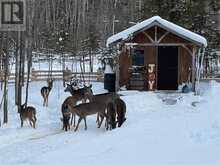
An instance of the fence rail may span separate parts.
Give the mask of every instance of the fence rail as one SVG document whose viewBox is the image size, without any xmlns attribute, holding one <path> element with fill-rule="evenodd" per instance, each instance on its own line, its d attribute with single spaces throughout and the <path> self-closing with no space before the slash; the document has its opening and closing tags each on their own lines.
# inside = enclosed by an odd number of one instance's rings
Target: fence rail
<svg viewBox="0 0 220 165">
<path fill-rule="evenodd" d="M 72 72 L 69 70 L 55 70 L 51 71 L 45 70 L 32 70 L 30 76 L 30 81 L 45 81 L 49 78 L 51 78 L 55 80 L 60 80 L 69 81 L 73 78 L 82 79 L 80 80 L 89 81 L 103 81 L 103 76 L 101 73 L 95 72 L 84 72 L 86 73 L 78 72 Z M 10 73 L 8 78 L 9 80 L 9 82 L 14 82 L 16 77 L 16 74 L 14 73 Z M 0 71 L 0 80 L 3 81 L 4 79 L 4 75 L 3 71 Z M 27 79 L 27 73 L 24 74 L 24 79 Z"/>
</svg>

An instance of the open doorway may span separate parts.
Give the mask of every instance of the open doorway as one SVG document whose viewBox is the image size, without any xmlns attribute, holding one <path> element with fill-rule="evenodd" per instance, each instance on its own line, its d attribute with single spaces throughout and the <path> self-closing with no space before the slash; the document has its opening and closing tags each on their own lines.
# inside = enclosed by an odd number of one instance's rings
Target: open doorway
<svg viewBox="0 0 220 165">
<path fill-rule="evenodd" d="M 177 90 L 178 88 L 178 47 L 174 46 L 159 46 L 158 49 L 158 68 L 157 79 L 158 77 L 157 86 L 158 90 Z"/>
</svg>

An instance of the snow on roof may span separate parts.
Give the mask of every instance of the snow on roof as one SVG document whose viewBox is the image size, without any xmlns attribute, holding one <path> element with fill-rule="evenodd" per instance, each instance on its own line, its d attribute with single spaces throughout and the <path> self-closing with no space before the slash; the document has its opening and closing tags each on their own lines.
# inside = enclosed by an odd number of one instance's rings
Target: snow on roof
<svg viewBox="0 0 220 165">
<path fill-rule="evenodd" d="M 159 23 L 159 26 L 166 28 L 167 30 L 177 34 L 178 35 L 192 41 L 200 44 L 204 46 L 205 48 L 207 45 L 207 40 L 203 37 L 195 33 L 188 30 L 173 23 L 161 18 L 160 16 L 154 16 L 150 18 L 131 27 L 123 31 L 112 36 L 107 39 L 107 47 L 109 47 L 109 45 L 117 41 L 124 40 L 126 39 L 135 32 L 142 30 L 147 27 L 151 25 L 155 22 Z"/>
</svg>

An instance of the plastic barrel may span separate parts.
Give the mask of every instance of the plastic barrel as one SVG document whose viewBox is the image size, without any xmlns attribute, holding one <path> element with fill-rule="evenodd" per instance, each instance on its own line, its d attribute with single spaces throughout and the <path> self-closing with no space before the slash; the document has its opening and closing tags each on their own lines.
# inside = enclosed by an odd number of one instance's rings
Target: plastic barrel
<svg viewBox="0 0 220 165">
<path fill-rule="evenodd" d="M 104 89 L 108 90 L 110 92 L 115 92 L 115 85 L 116 77 L 115 73 L 105 73 L 104 76 Z"/>
</svg>

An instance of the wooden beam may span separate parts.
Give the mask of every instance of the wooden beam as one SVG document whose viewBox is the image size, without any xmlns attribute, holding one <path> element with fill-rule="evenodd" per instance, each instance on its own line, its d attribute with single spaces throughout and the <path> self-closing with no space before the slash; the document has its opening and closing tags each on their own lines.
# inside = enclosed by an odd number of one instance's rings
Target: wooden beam
<svg viewBox="0 0 220 165">
<path fill-rule="evenodd" d="M 167 31 L 167 32 L 160 37 L 158 41 L 159 44 L 170 32 Z"/>
<path fill-rule="evenodd" d="M 192 56 L 193 56 L 193 52 L 185 45 L 182 45 L 183 48 L 187 50 L 188 53 Z"/>
<path fill-rule="evenodd" d="M 142 33 L 152 42 L 150 43 L 154 43 L 155 42 L 150 35 L 149 35 L 145 32 Z"/>
<path fill-rule="evenodd" d="M 195 91 L 195 75 L 196 70 L 195 66 L 196 68 L 195 63 L 196 52 L 196 48 L 194 45 L 192 53 L 192 89 L 194 93 Z"/>
<path fill-rule="evenodd" d="M 120 82 L 120 72 L 119 63 L 120 61 L 119 60 L 120 56 L 119 58 L 120 54 L 118 51 L 118 55 L 115 57 L 116 63 L 116 68 L 115 73 L 116 71 L 115 75 L 116 73 L 115 87 L 115 92 L 119 91 L 120 87 L 119 80 Z"/>
<path fill-rule="evenodd" d="M 154 42 L 158 43 L 157 36 L 157 26 L 155 26 L 155 31 Z"/>
</svg>

